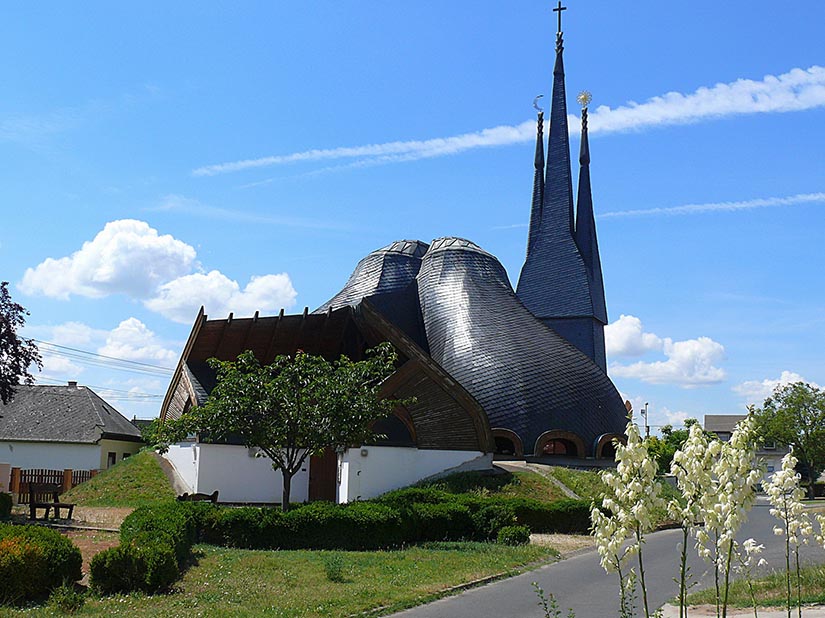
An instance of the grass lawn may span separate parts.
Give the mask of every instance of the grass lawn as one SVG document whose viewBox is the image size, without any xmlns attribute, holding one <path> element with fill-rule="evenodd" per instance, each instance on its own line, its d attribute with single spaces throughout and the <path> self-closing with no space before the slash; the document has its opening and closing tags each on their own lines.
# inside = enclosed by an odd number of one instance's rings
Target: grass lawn
<svg viewBox="0 0 825 618">
<path fill-rule="evenodd" d="M 122 461 L 69 491 L 60 498 L 65 502 L 71 502 L 83 507 L 136 507 L 175 499 L 175 494 L 168 480 L 151 451 L 142 451 Z"/>
<path fill-rule="evenodd" d="M 777 572 L 754 582 L 754 591 L 758 606 L 763 607 L 785 606 L 786 600 L 786 582 L 784 572 Z M 825 565 L 804 567 L 802 571 L 802 604 L 825 604 Z M 743 580 L 736 580 L 731 584 L 729 606 L 734 607 L 751 607 L 752 605 L 747 583 Z M 692 604 L 715 604 L 715 590 L 708 589 L 689 595 L 687 600 Z M 791 583 L 792 587 L 791 598 L 795 608 L 796 583 L 795 574 L 792 573 Z"/>
<path fill-rule="evenodd" d="M 586 470 L 579 470 L 555 466 L 552 466 L 547 469 L 551 475 L 583 499 L 588 500 L 594 500 L 600 498 L 604 491 L 605 487 L 599 476 L 598 471 Z"/>
<path fill-rule="evenodd" d="M 148 596 L 137 594 L 88 600 L 81 616 L 163 616 L 169 618 L 180 616 L 287 617 L 344 617 L 383 607 L 383 611 L 374 614 L 389 613 L 442 596 L 448 587 L 502 572 L 511 574 L 557 555 L 553 549 L 532 545 L 516 547 L 478 543 L 441 543 L 395 551 L 371 552 L 254 551 L 231 549 L 202 545 L 195 548 L 196 564 L 187 570 L 175 591 L 165 595 Z M 24 610 L 0 609 L 0 616 L 48 616 L 61 615 L 46 607 Z"/>
<path fill-rule="evenodd" d="M 423 484 L 420 486 L 432 487 L 452 493 L 472 493 L 480 495 L 491 495 L 524 498 L 531 498 L 545 502 L 550 502 L 567 497 L 556 485 L 541 475 L 535 472 L 525 470 L 495 474 L 483 474 L 476 472 L 467 472 L 454 474 L 438 480 Z"/>
</svg>

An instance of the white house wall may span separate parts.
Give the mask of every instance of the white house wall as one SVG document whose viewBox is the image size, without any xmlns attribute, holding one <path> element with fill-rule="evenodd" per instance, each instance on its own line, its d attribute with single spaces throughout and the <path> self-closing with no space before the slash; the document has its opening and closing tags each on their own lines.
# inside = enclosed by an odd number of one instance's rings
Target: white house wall
<svg viewBox="0 0 825 618">
<path fill-rule="evenodd" d="M 136 454 L 144 444 L 139 442 L 124 441 L 105 439 L 101 439 L 99 443 L 100 453 L 99 469 L 103 470 L 107 468 L 108 460 L 108 453 L 114 452 L 116 456 L 116 463 L 122 461 L 126 457 Z"/>
<path fill-rule="evenodd" d="M 29 442 L 5 441 L 0 443 L 0 462 L 24 469 L 51 469 L 62 470 L 66 469 L 79 470 L 87 470 L 100 469 L 100 447 L 96 444 L 80 444 L 45 442 Z"/>
<path fill-rule="evenodd" d="M 424 479 L 445 473 L 463 471 L 489 469 L 492 464 L 492 455 L 473 451 L 423 450 L 413 448 L 368 446 L 348 449 L 342 456 L 340 463 L 340 479 L 338 501 L 343 502 L 372 498 L 391 490 L 411 485 Z"/>
<path fill-rule="evenodd" d="M 253 457 L 249 449 L 243 446 L 190 443 L 172 444 L 164 457 L 171 462 L 184 482 L 194 492 L 209 494 L 218 489 L 220 502 L 281 503 L 283 487 L 281 472 L 273 470 L 271 460 L 265 457 Z M 296 504 L 308 500 L 308 460 L 301 470 L 293 477 L 290 490 L 290 501 Z"/>
</svg>

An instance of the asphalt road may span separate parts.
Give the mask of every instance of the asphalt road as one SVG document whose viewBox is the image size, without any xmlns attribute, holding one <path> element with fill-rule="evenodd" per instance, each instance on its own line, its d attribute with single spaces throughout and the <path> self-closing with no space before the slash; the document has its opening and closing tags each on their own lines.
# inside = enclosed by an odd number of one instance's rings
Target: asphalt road
<svg viewBox="0 0 825 618">
<path fill-rule="evenodd" d="M 543 618 L 542 610 L 538 607 L 536 594 L 531 584 L 536 581 L 546 592 L 554 594 L 565 618 L 569 607 L 574 610 L 577 618 L 601 618 L 618 616 L 619 610 L 617 579 L 615 574 L 607 575 L 600 566 L 595 549 L 515 577 L 480 587 L 418 607 L 395 614 L 396 618 Z M 652 611 L 676 595 L 679 586 L 672 580 L 678 575 L 679 544 L 682 536 L 681 530 L 667 530 L 650 535 L 644 548 L 644 560 L 649 593 L 649 605 Z M 784 548 L 782 537 L 774 536 L 772 530 L 776 520 L 770 515 L 768 503 L 761 497 L 750 513 L 748 522 L 743 527 L 738 539 L 743 540 L 751 537 L 767 547 L 762 554 L 770 563 L 765 569 L 784 569 Z M 700 580 L 699 587 L 713 586 L 712 574 L 707 565 L 691 550 L 690 561 L 693 574 Z M 801 554 L 803 563 L 825 562 L 825 550 L 821 547 L 803 547 Z"/>
</svg>

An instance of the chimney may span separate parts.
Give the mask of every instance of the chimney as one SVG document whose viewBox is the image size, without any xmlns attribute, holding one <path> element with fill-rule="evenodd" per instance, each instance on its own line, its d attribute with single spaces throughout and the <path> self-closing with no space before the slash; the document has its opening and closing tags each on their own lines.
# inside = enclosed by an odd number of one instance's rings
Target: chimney
<svg viewBox="0 0 825 618">
<path fill-rule="evenodd" d="M 78 382 L 76 381 L 68 381 L 68 386 L 72 388 L 77 388 L 78 384 Z"/>
</svg>

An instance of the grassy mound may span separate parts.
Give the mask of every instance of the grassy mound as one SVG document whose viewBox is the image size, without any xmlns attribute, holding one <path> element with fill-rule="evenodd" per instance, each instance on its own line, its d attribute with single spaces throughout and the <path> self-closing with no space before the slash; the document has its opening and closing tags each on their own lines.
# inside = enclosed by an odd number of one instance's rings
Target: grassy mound
<svg viewBox="0 0 825 618">
<path fill-rule="evenodd" d="M 464 493 L 517 498 L 529 498 L 545 502 L 552 502 L 566 497 L 560 489 L 551 481 L 536 472 L 526 471 L 507 472 L 495 474 L 476 472 L 457 473 L 438 480 L 420 484 L 421 487 L 429 487 L 456 494 Z"/>
<path fill-rule="evenodd" d="M 63 501 L 72 502 L 80 506 L 101 507 L 137 507 L 175 499 L 175 494 L 166 476 L 151 451 L 143 451 L 120 462 L 86 482 L 79 485 L 61 497 Z"/>
<path fill-rule="evenodd" d="M 555 466 L 551 466 L 547 470 L 553 477 L 574 492 L 583 499 L 588 500 L 595 500 L 600 498 L 604 491 L 605 487 L 599 476 L 598 470 L 579 470 Z"/>
</svg>

